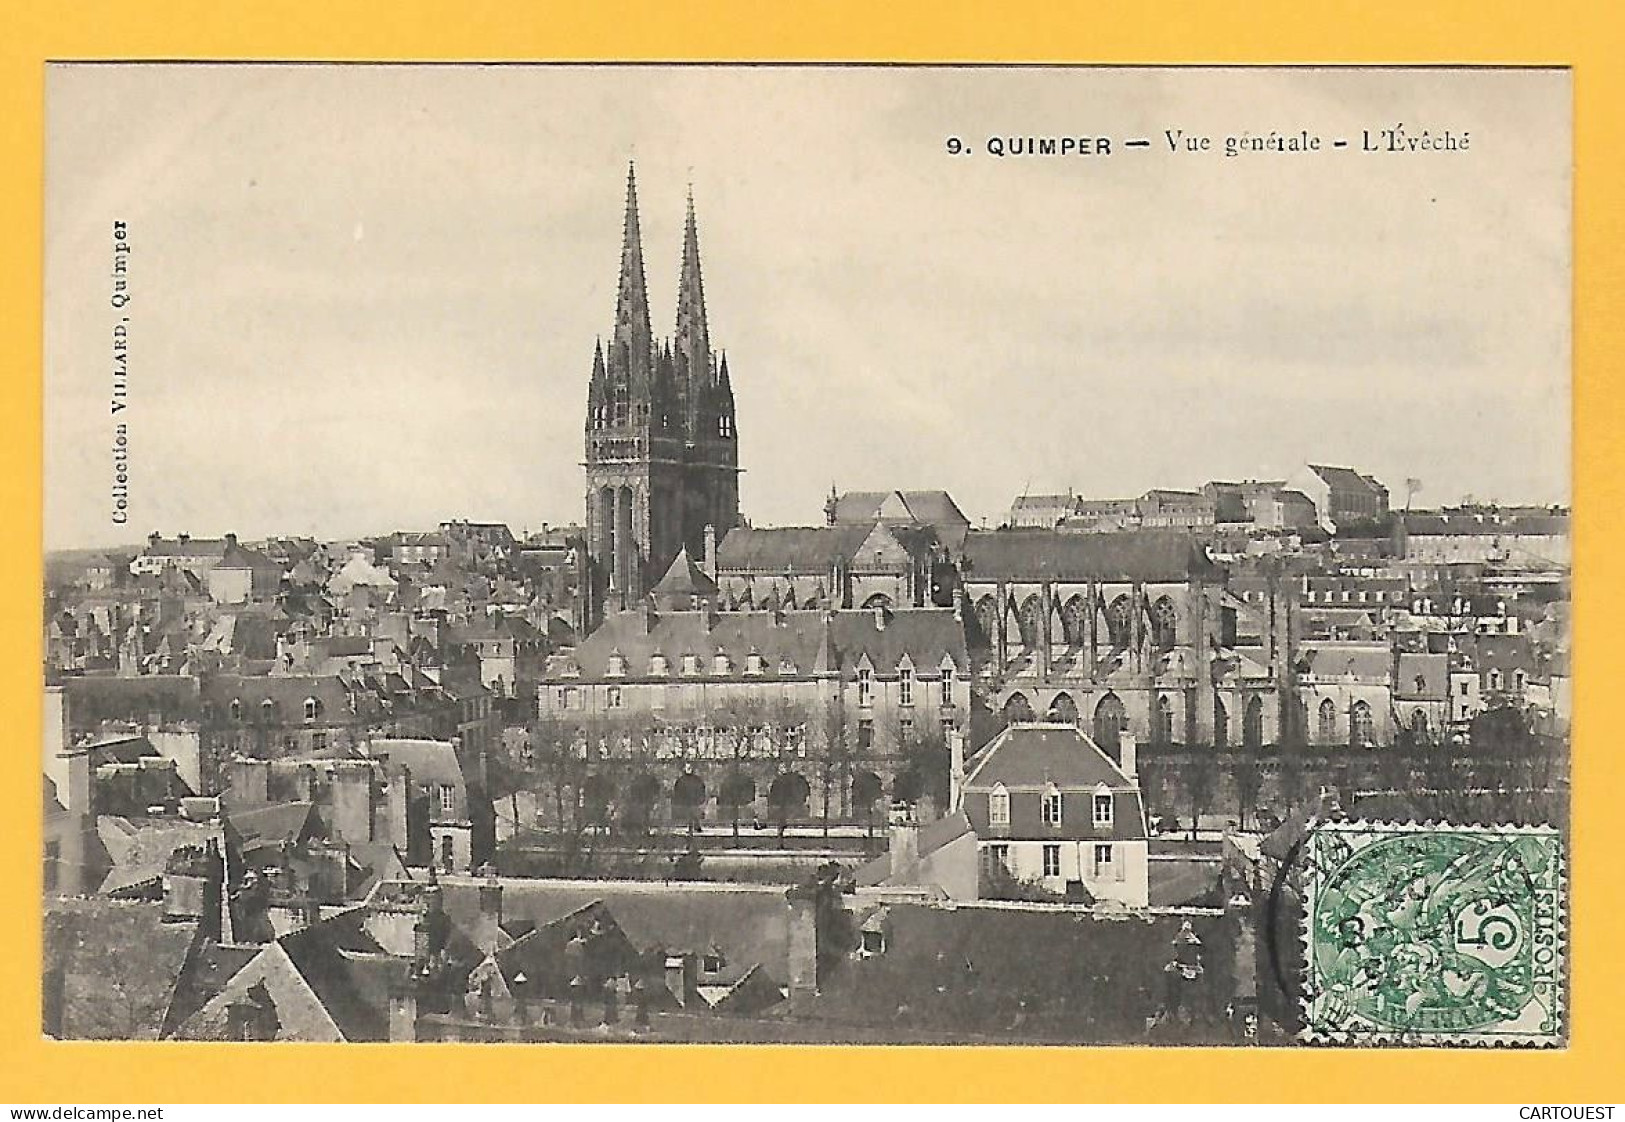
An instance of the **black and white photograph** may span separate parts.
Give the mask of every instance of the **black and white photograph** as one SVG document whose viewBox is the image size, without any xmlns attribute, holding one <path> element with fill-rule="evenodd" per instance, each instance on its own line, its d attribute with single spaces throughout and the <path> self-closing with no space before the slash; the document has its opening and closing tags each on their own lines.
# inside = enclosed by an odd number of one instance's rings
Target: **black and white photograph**
<svg viewBox="0 0 1625 1122">
<path fill-rule="evenodd" d="M 55 1040 L 1458 1047 L 1567 1045 L 1571 554 L 1571 73 L 1564 68 L 94 62 L 45 68 L 42 1034 Z"/>
</svg>

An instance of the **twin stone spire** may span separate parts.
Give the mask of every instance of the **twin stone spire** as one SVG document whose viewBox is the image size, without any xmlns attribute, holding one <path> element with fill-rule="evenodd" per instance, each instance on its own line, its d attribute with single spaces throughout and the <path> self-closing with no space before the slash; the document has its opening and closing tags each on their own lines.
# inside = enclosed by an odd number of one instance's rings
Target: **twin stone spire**
<svg viewBox="0 0 1625 1122">
<path fill-rule="evenodd" d="M 589 427 L 638 425 L 646 414 L 651 429 L 663 430 L 692 444 L 720 435 L 731 437 L 734 411 L 726 359 L 711 350 L 705 304 L 697 226 L 692 190 L 688 194 L 677 301 L 675 332 L 670 339 L 656 340 L 651 325 L 634 168 L 629 165 L 614 328 L 606 352 L 601 341 L 595 351 L 589 399 Z"/>
</svg>

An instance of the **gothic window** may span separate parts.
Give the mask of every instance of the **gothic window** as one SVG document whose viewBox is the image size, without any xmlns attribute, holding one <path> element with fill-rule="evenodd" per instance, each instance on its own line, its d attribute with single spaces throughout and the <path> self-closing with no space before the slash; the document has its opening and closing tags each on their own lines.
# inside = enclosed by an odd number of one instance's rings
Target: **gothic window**
<svg viewBox="0 0 1625 1122">
<path fill-rule="evenodd" d="M 1175 646 L 1177 635 L 1176 610 L 1170 597 L 1162 596 L 1154 603 L 1151 610 L 1151 623 L 1153 635 L 1153 644 L 1158 651 L 1169 651 Z"/>
<path fill-rule="evenodd" d="M 241 699 L 232 699 L 229 704 L 228 709 L 230 718 L 234 721 L 241 721 L 243 713 L 243 705 Z"/>
<path fill-rule="evenodd" d="M 1067 644 L 1071 646 L 1083 646 L 1087 640 L 1088 614 L 1085 599 L 1081 596 L 1073 596 L 1064 604 L 1061 615 L 1063 632 Z"/>
<path fill-rule="evenodd" d="M 984 596 L 977 601 L 974 613 L 978 627 L 985 645 L 992 646 L 996 644 L 998 635 L 998 610 L 994 597 Z"/>
<path fill-rule="evenodd" d="M 1033 721 L 1033 711 L 1030 703 L 1024 694 L 1017 692 L 1008 699 L 1003 708 L 1003 712 L 1006 724 L 1029 722 Z"/>
<path fill-rule="evenodd" d="M 1355 702 L 1350 714 L 1350 744 L 1354 747 L 1370 747 L 1374 742 L 1374 726 L 1371 708 L 1364 700 Z"/>
<path fill-rule="evenodd" d="M 1115 649 L 1127 648 L 1131 644 L 1133 608 L 1131 598 L 1125 594 L 1117 597 L 1107 609 L 1106 616 L 1110 645 Z"/>
<path fill-rule="evenodd" d="M 1165 695 L 1159 695 L 1156 701 L 1152 731 L 1153 743 L 1162 746 L 1170 745 L 1173 741 L 1173 707 L 1171 699 Z"/>
<path fill-rule="evenodd" d="M 1243 726 L 1243 745 L 1250 750 L 1258 750 L 1263 744 L 1263 708 L 1261 700 L 1256 696 L 1247 701 L 1244 711 Z"/>
<path fill-rule="evenodd" d="M 1122 702 L 1115 693 L 1108 693 L 1102 697 L 1095 710 L 1093 721 L 1094 740 L 1099 747 L 1115 757 L 1120 748 L 1121 734 L 1125 724 L 1125 710 Z"/>
<path fill-rule="evenodd" d="M 1328 745 L 1335 743 L 1337 738 L 1337 707 L 1331 698 L 1325 698 L 1318 707 L 1318 729 L 1317 744 Z"/>
<path fill-rule="evenodd" d="M 1226 707 L 1221 699 L 1215 696 L 1215 709 L 1213 741 L 1215 748 L 1222 750 L 1228 746 L 1229 741 L 1228 712 Z"/>
<path fill-rule="evenodd" d="M 1036 647 L 1039 643 L 1043 620 L 1041 598 L 1035 594 L 1028 597 L 1021 607 L 1018 618 L 1018 624 L 1022 644 L 1029 649 Z"/>
<path fill-rule="evenodd" d="M 1428 719 L 1424 710 L 1418 708 L 1411 713 L 1410 727 L 1413 734 L 1418 740 L 1427 738 L 1429 727 Z"/>
<path fill-rule="evenodd" d="M 1050 705 L 1046 718 L 1050 722 L 1076 725 L 1078 718 L 1078 712 L 1076 704 L 1072 697 L 1065 692 L 1057 695 Z"/>
</svg>

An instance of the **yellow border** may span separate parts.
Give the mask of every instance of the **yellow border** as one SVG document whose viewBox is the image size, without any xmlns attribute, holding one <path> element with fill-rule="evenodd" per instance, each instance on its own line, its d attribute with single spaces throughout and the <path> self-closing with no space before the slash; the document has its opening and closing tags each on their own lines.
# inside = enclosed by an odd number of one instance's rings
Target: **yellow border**
<svg viewBox="0 0 1625 1122">
<path fill-rule="evenodd" d="M 41 1102 L 723 1100 L 1443 1101 L 1572 1102 L 1620 1099 L 1625 939 L 1618 802 L 1625 778 L 1600 682 L 1625 665 L 1616 636 L 1625 601 L 1613 597 L 1614 551 L 1625 545 L 1617 513 L 1625 463 L 1619 397 L 1609 392 L 1625 324 L 1625 197 L 1625 70 L 1620 18 L 1594 15 L 1579 3 L 1254 0 L 1250 3 L 1027 7 L 928 0 L 776 6 L 764 3 L 527 5 L 522 3 L 331 0 L 35 3 L 0 18 L 0 119 L 5 155 L 0 328 L 5 344 L 4 415 L 13 427 L 0 447 L 3 556 L 0 662 L 7 744 L 0 761 L 6 800 L 0 988 L 0 1100 Z M 37 892 L 39 696 L 42 63 L 48 58 L 114 58 L 858 60 L 936 61 L 1558 63 L 1576 68 L 1576 493 L 1578 705 L 1572 873 L 1573 1046 L 1564 1053 L 1013 1049 L 986 1050 L 657 1047 L 348 1046 L 65 1045 L 39 1040 Z"/>
</svg>

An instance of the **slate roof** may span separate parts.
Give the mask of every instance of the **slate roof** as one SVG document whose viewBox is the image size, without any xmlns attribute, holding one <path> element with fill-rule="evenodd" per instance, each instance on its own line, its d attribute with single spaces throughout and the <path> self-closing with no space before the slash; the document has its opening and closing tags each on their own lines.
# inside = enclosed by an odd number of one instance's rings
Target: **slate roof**
<svg viewBox="0 0 1625 1122">
<path fill-rule="evenodd" d="M 436 785 L 449 785 L 461 791 L 465 789 L 465 778 L 454 747 L 449 741 L 399 738 L 375 738 L 370 741 L 369 753 L 375 757 L 387 756 L 390 762 L 401 764 L 409 769 L 413 786 Z"/>
<path fill-rule="evenodd" d="M 207 841 L 221 837 L 218 825 L 174 819 L 135 819 L 102 814 L 97 821 L 98 835 L 114 865 L 108 872 L 98 890 L 104 896 L 144 887 L 161 880 L 171 855 L 180 848 L 202 847 Z"/>
<path fill-rule="evenodd" d="M 48 903 L 44 923 L 44 966 L 47 978 L 47 1029 L 62 1039 L 156 1039 L 160 1034 L 198 928 L 194 923 L 165 923 L 163 903 L 134 903 L 87 897 L 54 899 Z"/>
<path fill-rule="evenodd" d="M 911 490 L 907 491 L 854 491 L 841 495 L 836 502 L 834 516 L 837 525 L 856 524 L 872 525 L 877 520 L 889 522 L 904 521 L 932 527 L 945 544 L 958 548 L 969 525 L 969 520 L 945 490 Z"/>
<path fill-rule="evenodd" d="M 965 780 L 965 790 L 990 790 L 1000 782 L 1008 788 L 1044 786 L 1052 781 L 1063 787 L 1093 789 L 1100 785 L 1114 790 L 1135 788 L 1113 761 L 1087 736 L 1074 726 L 1061 724 L 1015 724 L 1003 731 L 978 755 Z"/>
<path fill-rule="evenodd" d="M 717 591 L 717 584 L 690 558 L 686 545 L 681 548 L 664 575 L 651 591 L 657 596 L 711 596 Z"/>
<path fill-rule="evenodd" d="M 1311 464 L 1308 468 L 1317 475 L 1333 490 L 1344 491 L 1357 491 L 1375 495 L 1382 493 L 1385 489 L 1373 479 L 1347 467 Z"/>
<path fill-rule="evenodd" d="M 1332 677 L 1353 674 L 1357 679 L 1374 682 L 1389 682 L 1391 669 L 1389 646 L 1385 643 L 1371 643 L 1305 640 L 1300 646 L 1300 662 L 1308 672 L 1319 676 Z"/>
<path fill-rule="evenodd" d="M 703 883 L 503 879 L 502 909 L 505 922 L 528 921 L 541 928 L 594 902 L 602 902 L 629 940 L 641 950 L 706 951 L 715 944 L 733 969 L 760 963 L 781 984 L 789 982 L 789 907 L 783 887 Z M 470 878 L 441 878 L 444 909 L 458 927 L 470 931 L 479 914 L 478 880 Z"/>
<path fill-rule="evenodd" d="M 1396 696 L 1412 699 L 1419 697 L 1442 699 L 1448 696 L 1449 686 L 1449 654 L 1400 653 L 1398 657 L 1395 674 L 1394 689 Z M 1422 688 L 1418 690 L 1416 680 L 1419 676 L 1422 680 Z"/>
<path fill-rule="evenodd" d="M 717 567 L 719 572 L 738 572 L 824 576 L 835 566 L 848 560 L 867 537 L 872 523 L 826 527 L 796 527 L 763 529 L 738 526 L 728 531 L 718 546 Z"/>
<path fill-rule="evenodd" d="M 274 846 L 303 839 L 312 826 L 313 803 L 308 802 L 288 802 L 230 811 L 229 823 L 241 840 L 243 848 L 247 850 L 262 846 Z"/>
<path fill-rule="evenodd" d="M 1182 583 L 1194 579 L 1217 580 L 1223 572 L 1188 534 L 1163 531 L 1130 531 L 1090 534 L 1061 531 L 1015 529 L 994 531 L 971 531 L 964 542 L 965 579 L 969 583 L 1049 580 Z"/>
<path fill-rule="evenodd" d="M 1204 973 L 1187 994 L 1188 1005 L 1208 1023 L 1220 1020 L 1235 992 L 1231 971 L 1235 948 L 1223 915 L 1109 916 L 1072 910 L 977 905 L 949 907 L 895 903 L 886 909 L 886 949 L 880 954 L 846 963 L 827 983 L 821 982 L 814 1014 L 832 1021 L 884 1026 L 890 1039 L 908 1038 L 912 1032 L 1020 1033 L 1021 1038 L 1085 1040 L 1091 1043 L 1146 1041 L 1147 1024 L 1166 1000 L 1169 980 L 1163 968 L 1173 957 L 1173 942 L 1187 918 L 1201 942 Z"/>
<path fill-rule="evenodd" d="M 924 678 L 932 675 L 948 655 L 962 673 L 968 668 L 963 625 L 954 619 L 952 609 L 909 609 L 888 612 L 883 630 L 873 610 L 747 612 L 712 614 L 702 611 L 656 613 L 646 630 L 642 612 L 616 612 L 576 647 L 574 655 L 582 680 L 606 680 L 610 656 L 617 651 L 625 661 L 627 680 L 647 677 L 653 653 L 661 653 L 668 661 L 670 679 L 681 680 L 681 656 L 693 653 L 700 661 L 698 679 L 710 675 L 716 653 L 728 654 L 731 662 L 730 678 L 742 676 L 752 650 L 763 656 L 763 680 L 780 677 L 781 662 L 786 659 L 796 668 L 796 677 L 805 677 L 821 669 L 851 669 L 867 653 L 878 677 L 894 673 L 905 652 Z"/>
</svg>

